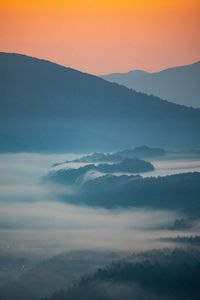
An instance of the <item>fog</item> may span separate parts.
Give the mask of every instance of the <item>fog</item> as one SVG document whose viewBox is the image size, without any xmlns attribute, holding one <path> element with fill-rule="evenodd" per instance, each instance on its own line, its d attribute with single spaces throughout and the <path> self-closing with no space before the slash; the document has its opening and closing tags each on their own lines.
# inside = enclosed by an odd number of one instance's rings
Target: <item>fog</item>
<svg viewBox="0 0 200 300">
<path fill-rule="evenodd" d="M 48 185 L 43 185 L 41 181 L 42 177 L 50 171 L 50 166 L 57 161 L 61 161 L 74 158 L 74 154 L 60 155 L 18 154 L 2 154 L 0 157 L 0 249 L 1 253 L 15 253 L 48 256 L 75 249 L 88 249 L 131 250 L 150 249 L 156 246 L 162 247 L 161 243 L 154 240 L 160 237 L 191 234 L 191 232 L 178 232 L 169 230 L 177 217 L 183 217 L 174 212 L 157 210 L 141 209 L 115 209 L 111 210 L 81 206 L 77 206 L 60 202 L 57 198 L 58 192 L 63 193 L 62 189 L 54 192 L 54 187 L 49 188 Z M 69 194 L 75 191 L 68 189 Z"/>
<path fill-rule="evenodd" d="M 200 157 L 194 157 L 196 158 L 190 157 L 179 157 L 171 155 L 173 156 L 169 157 L 171 156 L 164 157 L 158 160 L 153 160 L 151 161 L 155 167 L 155 171 L 146 173 L 143 174 L 143 177 L 156 176 L 163 176 L 177 174 L 191 172 L 200 172 Z"/>
<path fill-rule="evenodd" d="M 52 201 L 40 202 L 26 204 L 22 203 L 0 203 L 0 210 L 1 228 L 0 232 L 1 236 L 1 241 L 8 246 L 10 251 L 15 250 L 20 251 L 25 250 L 33 252 L 34 247 L 41 252 L 49 247 L 48 252 L 55 255 L 59 250 L 60 252 L 73 249 L 104 249 L 127 250 L 145 248 L 151 246 L 152 241 L 150 240 L 160 236 L 168 236 L 169 232 L 164 229 L 175 221 L 176 214 L 162 211 L 134 210 L 116 210 L 94 209 L 86 207 L 80 207 Z"/>
</svg>

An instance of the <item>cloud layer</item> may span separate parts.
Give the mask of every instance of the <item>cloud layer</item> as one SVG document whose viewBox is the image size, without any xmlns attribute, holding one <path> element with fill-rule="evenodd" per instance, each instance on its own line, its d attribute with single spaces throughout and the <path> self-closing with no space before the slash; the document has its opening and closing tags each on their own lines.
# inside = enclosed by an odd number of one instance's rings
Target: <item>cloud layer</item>
<svg viewBox="0 0 200 300">
<path fill-rule="evenodd" d="M 51 255 L 64 251 L 75 249 L 108 249 L 123 250 L 144 249 L 156 247 L 154 239 L 165 236 L 177 236 L 176 231 L 172 233 L 166 229 L 173 224 L 174 220 L 178 217 L 175 212 L 161 211 L 156 211 L 144 209 L 120 209 L 110 210 L 71 205 L 60 202 L 55 198 L 58 191 L 53 194 L 53 188 L 49 189 L 48 187 L 41 184 L 41 178 L 47 172 L 50 165 L 56 161 L 60 161 L 69 158 L 63 155 L 17 154 L 15 155 L 0 155 L 1 174 L 0 181 L 0 251 L 22 252 L 26 252 L 34 254 L 38 253 L 47 255 Z"/>
</svg>

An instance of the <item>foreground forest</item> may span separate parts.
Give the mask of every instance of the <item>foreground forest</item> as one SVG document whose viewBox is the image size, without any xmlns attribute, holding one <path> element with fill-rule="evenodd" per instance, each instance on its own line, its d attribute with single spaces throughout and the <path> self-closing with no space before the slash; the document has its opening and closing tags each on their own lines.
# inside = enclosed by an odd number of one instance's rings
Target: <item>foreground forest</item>
<svg viewBox="0 0 200 300">
<path fill-rule="evenodd" d="M 57 300 L 72 300 L 79 299 L 84 300 L 93 299 L 98 300 L 133 299 L 137 300 L 142 299 L 177 299 L 184 300 L 186 299 L 195 300 L 199 299 L 200 287 L 200 254 L 199 250 L 189 249 L 175 249 L 173 250 L 153 250 L 148 252 L 136 254 L 114 263 L 110 264 L 106 268 L 100 269 L 93 275 L 82 279 L 80 282 L 70 289 L 66 291 L 61 291 L 46 299 Z"/>
</svg>

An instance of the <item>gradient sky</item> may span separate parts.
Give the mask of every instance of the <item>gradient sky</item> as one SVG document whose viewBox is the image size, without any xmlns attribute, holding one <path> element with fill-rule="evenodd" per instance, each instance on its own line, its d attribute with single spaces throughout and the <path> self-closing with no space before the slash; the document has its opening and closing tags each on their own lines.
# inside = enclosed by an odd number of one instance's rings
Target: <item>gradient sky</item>
<svg viewBox="0 0 200 300">
<path fill-rule="evenodd" d="M 98 74 L 114 72 L 123 72 L 133 69 L 143 69 L 149 71 L 156 71 L 168 67 L 191 63 L 200 59 L 200 41 L 199 37 L 200 19 L 200 0 L 88 0 L 58 0 L 54 1 L 48 0 L 1 0 L 0 5 L 0 51 L 21 53 L 47 59 L 68 66 L 88 72 Z"/>
</svg>

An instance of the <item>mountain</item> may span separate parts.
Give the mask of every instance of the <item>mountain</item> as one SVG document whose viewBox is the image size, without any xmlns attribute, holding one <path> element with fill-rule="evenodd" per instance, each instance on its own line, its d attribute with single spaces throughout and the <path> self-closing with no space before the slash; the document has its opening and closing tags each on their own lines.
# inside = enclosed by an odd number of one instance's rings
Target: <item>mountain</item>
<svg viewBox="0 0 200 300">
<path fill-rule="evenodd" d="M 103 78 L 111 82 L 115 82 L 123 85 L 129 88 L 162 98 L 178 104 L 196 107 L 200 108 L 200 87 L 199 83 L 200 73 L 200 61 L 190 65 L 172 68 L 161 71 L 162 72 L 150 73 L 146 72 L 137 70 L 126 73 L 118 73 L 105 75 L 101 76 Z"/>
<path fill-rule="evenodd" d="M 199 148 L 200 144 L 199 134 L 200 128 L 200 110 L 173 104 L 155 97 L 136 92 L 94 76 L 87 74 L 46 61 L 18 54 L 0 53 L 0 152 L 12 151 L 22 151 L 26 152 L 35 151 L 45 152 L 84 151 L 107 151 L 125 148 L 130 148 L 147 143 L 151 147 L 162 147 L 183 149 L 188 148 Z"/>
</svg>

